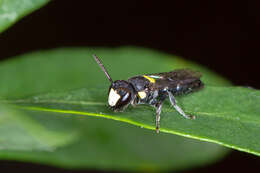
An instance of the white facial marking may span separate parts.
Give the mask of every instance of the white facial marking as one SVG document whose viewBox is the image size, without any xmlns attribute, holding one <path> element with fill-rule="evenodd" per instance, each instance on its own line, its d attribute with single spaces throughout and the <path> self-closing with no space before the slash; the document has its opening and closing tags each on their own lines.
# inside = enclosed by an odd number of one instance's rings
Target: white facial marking
<svg viewBox="0 0 260 173">
<path fill-rule="evenodd" d="M 146 97 L 146 93 L 144 91 L 140 91 L 139 93 L 138 91 L 138 96 L 142 99 L 144 99 Z"/>
<path fill-rule="evenodd" d="M 111 87 L 108 99 L 108 102 L 110 106 L 115 106 L 117 102 L 120 98 L 120 96 L 121 95 L 117 94 L 117 92 L 112 88 Z"/>
</svg>

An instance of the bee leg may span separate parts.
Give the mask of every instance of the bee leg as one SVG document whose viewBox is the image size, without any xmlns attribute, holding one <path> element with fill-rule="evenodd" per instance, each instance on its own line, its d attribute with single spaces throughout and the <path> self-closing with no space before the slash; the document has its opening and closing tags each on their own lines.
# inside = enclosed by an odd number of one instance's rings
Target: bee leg
<svg viewBox="0 0 260 173">
<path fill-rule="evenodd" d="M 173 107 L 184 117 L 188 119 L 195 119 L 195 116 L 191 115 L 189 115 L 185 114 L 183 110 L 176 104 L 176 101 L 173 95 L 170 91 L 167 91 L 169 96 L 170 101 Z"/>
<path fill-rule="evenodd" d="M 163 105 L 162 102 L 160 102 L 156 104 L 156 133 L 159 133 L 160 123 L 160 117 L 162 106 Z"/>
</svg>

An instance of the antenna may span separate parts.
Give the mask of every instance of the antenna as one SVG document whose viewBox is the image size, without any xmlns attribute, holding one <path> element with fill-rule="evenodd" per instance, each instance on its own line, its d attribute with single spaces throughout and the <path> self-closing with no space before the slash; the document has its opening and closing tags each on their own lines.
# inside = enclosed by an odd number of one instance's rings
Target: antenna
<svg viewBox="0 0 260 173">
<path fill-rule="evenodd" d="M 113 80 L 112 79 L 105 68 L 100 59 L 94 54 L 93 56 L 96 61 L 103 71 L 110 82 L 113 83 Z"/>
</svg>

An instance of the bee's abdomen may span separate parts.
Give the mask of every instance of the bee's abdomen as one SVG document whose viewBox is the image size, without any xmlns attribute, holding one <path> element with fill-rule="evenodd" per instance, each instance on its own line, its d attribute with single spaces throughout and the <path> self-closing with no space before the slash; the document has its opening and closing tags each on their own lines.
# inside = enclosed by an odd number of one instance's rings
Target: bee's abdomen
<svg viewBox="0 0 260 173">
<path fill-rule="evenodd" d="M 173 94 L 174 95 L 181 95 L 190 93 L 198 90 L 204 87 L 204 86 L 203 82 L 199 79 L 195 79 L 197 80 L 193 80 L 189 82 L 185 82 L 178 84 L 177 84 L 175 88 L 171 88 L 169 89 Z"/>
</svg>

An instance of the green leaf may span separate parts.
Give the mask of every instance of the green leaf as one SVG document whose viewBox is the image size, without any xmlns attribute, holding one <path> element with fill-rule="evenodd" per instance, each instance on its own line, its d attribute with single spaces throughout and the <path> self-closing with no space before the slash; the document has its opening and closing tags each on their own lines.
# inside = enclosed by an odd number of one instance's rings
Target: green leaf
<svg viewBox="0 0 260 173">
<path fill-rule="evenodd" d="M 12 25 L 20 19 L 25 16 L 36 10 L 49 2 L 51 0 L 0 0 L 0 33 L 2 32 Z"/>
<path fill-rule="evenodd" d="M 189 167 L 201 165 L 210 163 L 217 159 L 221 158 L 226 154 L 226 150 L 216 145 L 189 139 L 173 135 L 161 133 L 159 136 L 150 130 L 138 128 L 125 123 L 101 118 L 97 119 L 89 116 L 82 116 L 75 114 L 62 114 L 54 112 L 27 110 L 16 110 L 18 118 L 20 114 L 27 115 L 26 120 L 31 119 L 25 124 L 22 122 L 17 122 L 3 132 L 0 128 L 1 134 L 6 141 L 0 151 L 0 158 L 13 160 L 30 161 L 52 165 L 68 168 L 84 168 L 104 170 L 109 170 L 113 169 L 120 170 L 133 170 L 148 171 L 188 169 Z M 37 125 L 33 124 L 36 128 L 31 126 L 30 122 L 36 122 Z M 9 133 L 9 129 L 15 126 L 16 128 Z M 5 126 L 4 124 L 7 120 L 0 124 Z M 68 142 L 66 145 L 64 141 Z"/>
<path fill-rule="evenodd" d="M 53 131 L 43 126 L 32 118 L 26 115 L 21 112 L 11 108 L 6 105 L 0 105 L 0 116 L 1 114 L 0 121 L 1 125 L 0 130 L 1 134 L 0 147 L 1 150 L 5 149 L 10 150 L 21 150 L 21 151 L 25 150 L 32 151 L 30 150 L 49 151 L 53 151 L 57 147 L 62 145 L 67 144 L 71 141 L 75 140 L 76 136 L 74 132 L 70 130 L 68 135 L 63 132 Z"/>
<path fill-rule="evenodd" d="M 110 73 L 113 79 L 126 79 L 132 76 L 137 75 L 150 73 L 172 71 L 170 70 L 181 68 L 191 68 L 199 71 L 203 73 L 202 81 L 208 85 L 219 86 L 225 86 L 230 85 L 230 82 L 215 74 L 206 68 L 196 64 L 184 60 L 175 56 L 147 49 L 140 49 L 128 47 L 116 49 L 109 49 L 101 48 L 97 49 L 75 48 L 58 49 L 46 51 L 41 51 L 28 54 L 23 56 L 19 56 L 12 60 L 12 59 L 2 63 L 0 67 L 0 75 L 1 83 L 6 85 L 0 85 L 0 97 L 19 98 L 39 93 L 43 93 L 58 90 L 58 91 L 72 89 L 88 87 L 91 88 L 100 85 L 107 87 L 110 85 L 104 74 L 93 59 L 92 54 L 96 54 L 100 57 Z"/>
<path fill-rule="evenodd" d="M 189 68 L 196 69 L 202 72 L 204 76 L 202 80 L 208 85 L 221 86 L 229 86 L 229 82 L 211 72 L 207 69 L 174 56 L 146 49 L 126 47 L 116 49 L 94 48 L 90 49 L 84 48 L 70 48 L 36 52 L 16 57 L 0 64 L 0 78 L 1 82 L 0 89 L 0 132 L 1 136 L 0 143 L 0 158 L 36 162 L 71 168 L 120 169 L 138 170 L 187 169 L 191 167 L 206 164 L 224 156 L 227 150 L 217 145 L 163 133 L 158 135 L 153 131 L 145 129 L 154 127 L 154 109 L 148 106 L 140 106 L 128 109 L 122 113 L 112 113 L 106 106 L 108 82 L 103 73 L 91 56 L 94 53 L 101 57 L 113 79 L 126 79 L 134 75 L 157 72 L 169 71 L 178 68 Z M 179 115 L 166 102 L 162 114 L 162 130 L 171 130 L 180 135 L 192 133 L 196 130 L 189 131 L 189 125 L 196 124 L 200 118 L 200 114 L 195 121 L 185 120 Z M 188 112 L 195 112 L 193 105 L 190 109 L 188 103 L 180 101 L 180 105 Z M 140 125 L 145 128 L 135 127 L 127 123 L 100 118 L 105 117 Z M 196 94 L 203 93 L 208 90 L 180 98 L 195 97 L 191 100 L 196 100 Z M 187 127 L 188 131 L 181 129 Z"/>
<path fill-rule="evenodd" d="M 197 116 L 196 120 L 189 120 L 184 118 L 174 110 L 170 104 L 165 104 L 162 112 L 160 132 L 165 132 L 202 140 L 217 143 L 225 146 L 255 154 L 260 156 L 260 135 L 256 132 L 260 131 L 260 98 L 260 91 L 238 87 L 213 87 L 209 86 L 199 92 L 188 95 L 184 97 L 179 97 L 178 101 L 182 108 L 189 114 Z M 70 114 L 94 116 L 107 118 L 125 122 L 150 129 L 154 129 L 155 119 L 155 110 L 151 107 L 141 105 L 134 108 L 130 108 L 122 112 L 115 113 L 108 109 L 105 102 L 106 98 L 104 94 L 107 90 L 99 88 L 100 89 L 81 89 L 69 92 L 53 93 L 35 96 L 29 99 L 9 101 L 21 106 L 19 108 L 29 110 L 53 112 L 64 114 Z"/>
</svg>

